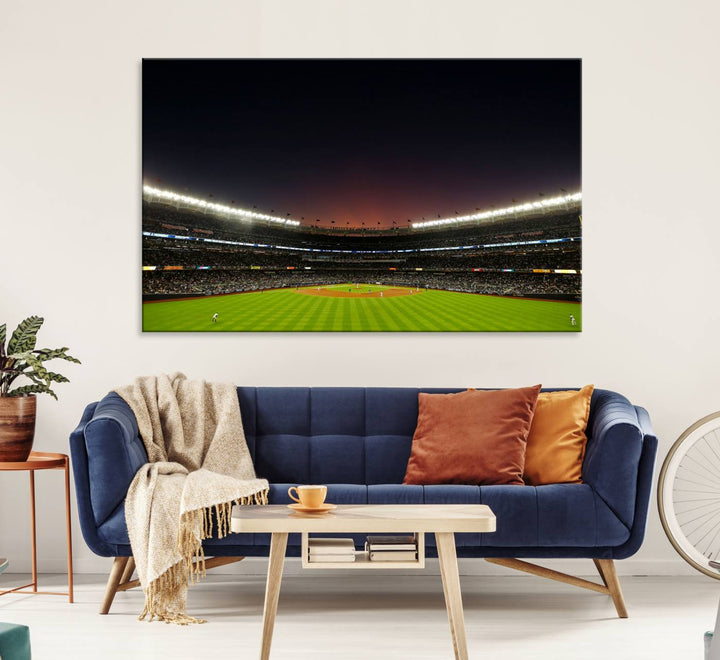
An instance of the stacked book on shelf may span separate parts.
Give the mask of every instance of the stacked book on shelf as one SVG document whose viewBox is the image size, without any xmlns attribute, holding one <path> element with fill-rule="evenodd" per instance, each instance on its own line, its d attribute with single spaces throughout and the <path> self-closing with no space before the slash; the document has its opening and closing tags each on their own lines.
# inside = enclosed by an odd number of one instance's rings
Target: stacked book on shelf
<svg viewBox="0 0 720 660">
<path fill-rule="evenodd" d="M 388 536 L 375 535 L 367 537 L 365 547 L 367 553 L 370 561 L 386 562 L 395 561 L 399 561 L 412 562 L 417 560 L 417 540 L 414 535 Z"/>
<path fill-rule="evenodd" d="M 355 547 L 352 538 L 310 538 L 308 541 L 308 561 L 312 563 L 316 563 L 355 562 Z"/>
</svg>

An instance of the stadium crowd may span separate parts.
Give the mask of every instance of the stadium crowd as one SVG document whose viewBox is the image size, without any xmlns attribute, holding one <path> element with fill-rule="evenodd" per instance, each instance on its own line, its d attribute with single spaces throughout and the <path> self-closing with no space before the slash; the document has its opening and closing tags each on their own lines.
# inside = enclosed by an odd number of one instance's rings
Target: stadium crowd
<svg viewBox="0 0 720 660">
<path fill-rule="evenodd" d="M 143 270 L 143 295 L 153 297 L 162 296 L 209 295 L 303 286 L 319 286 L 347 282 L 373 283 L 507 296 L 554 296 L 581 299 L 581 276 L 577 274 L 539 273 L 532 270 L 581 270 L 581 222 L 577 211 L 535 217 L 520 217 L 487 223 L 417 230 L 407 228 L 383 230 L 332 230 L 313 226 L 287 227 L 220 217 L 196 211 L 178 209 L 145 200 L 143 204 L 143 266 L 157 270 Z M 473 249 L 412 252 L 408 250 L 469 246 Z M 338 252 L 332 250 L 376 251 L 370 254 Z M 183 270 L 161 270 L 165 267 L 183 267 Z M 252 245 L 227 244 L 217 241 L 230 241 Z M 565 239 L 561 242 L 543 243 L 553 239 Z M 279 245 L 298 249 L 277 249 Z"/>
<path fill-rule="evenodd" d="M 143 293 L 148 296 L 196 295 L 200 296 L 308 286 L 324 286 L 342 283 L 366 283 L 436 289 L 463 292 L 510 296 L 556 295 L 563 296 L 575 296 L 580 294 L 580 276 L 574 275 L 500 273 L 373 273 L 370 279 L 367 271 L 247 271 L 210 270 L 206 271 L 143 271 Z"/>
<path fill-rule="evenodd" d="M 306 265 L 329 263 L 348 265 L 354 267 L 382 268 L 392 266 L 408 268 L 456 268 L 460 269 L 477 268 L 500 269 L 581 269 L 581 251 L 579 242 L 563 244 L 561 248 L 555 244 L 526 247 L 520 250 L 501 248 L 432 253 L 368 254 L 331 254 L 263 249 L 221 245 L 162 238 L 146 237 L 143 249 L 143 265 L 206 266 L 230 268 L 247 268 L 251 266 L 301 268 Z"/>
</svg>

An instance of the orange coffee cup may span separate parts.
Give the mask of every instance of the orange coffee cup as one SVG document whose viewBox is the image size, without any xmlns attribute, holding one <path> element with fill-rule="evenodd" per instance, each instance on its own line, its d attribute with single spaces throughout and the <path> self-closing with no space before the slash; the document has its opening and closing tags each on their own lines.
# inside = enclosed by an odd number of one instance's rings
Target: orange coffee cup
<svg viewBox="0 0 720 660">
<path fill-rule="evenodd" d="M 327 492 L 327 486 L 321 485 L 300 485 L 296 487 L 295 486 L 288 488 L 288 494 L 291 499 L 305 507 L 310 508 L 318 508 L 324 503 Z M 295 495 L 292 494 L 295 490 Z"/>
</svg>

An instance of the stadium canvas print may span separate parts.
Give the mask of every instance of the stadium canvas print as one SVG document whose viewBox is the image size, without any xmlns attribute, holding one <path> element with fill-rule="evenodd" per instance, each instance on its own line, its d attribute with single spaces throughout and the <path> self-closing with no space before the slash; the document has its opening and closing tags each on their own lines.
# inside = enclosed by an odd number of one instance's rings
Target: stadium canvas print
<svg viewBox="0 0 720 660">
<path fill-rule="evenodd" d="M 142 319 L 143 331 L 424 332 L 526 331 L 579 332 L 582 327 L 581 60 L 237 60 L 144 60 L 143 65 Z"/>
</svg>

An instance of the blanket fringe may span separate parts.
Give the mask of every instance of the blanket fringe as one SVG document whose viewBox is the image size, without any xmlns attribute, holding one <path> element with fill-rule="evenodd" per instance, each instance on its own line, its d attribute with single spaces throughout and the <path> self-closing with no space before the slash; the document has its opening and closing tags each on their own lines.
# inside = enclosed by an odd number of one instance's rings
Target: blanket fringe
<svg viewBox="0 0 720 660">
<path fill-rule="evenodd" d="M 195 618 L 173 608 L 173 604 L 178 602 L 182 593 L 182 589 L 187 583 L 184 568 L 185 561 L 181 560 L 152 582 L 145 591 L 145 607 L 137 619 L 150 621 L 156 620 L 179 625 L 200 624 L 207 622 L 203 619 Z"/>
<path fill-rule="evenodd" d="M 138 619 L 151 621 L 155 619 L 169 623 L 184 625 L 207 622 L 205 620 L 196 618 L 172 609 L 172 605 L 178 598 L 182 589 L 197 582 L 206 576 L 205 557 L 202 545 L 202 541 L 213 536 L 215 521 L 217 521 L 217 538 L 224 538 L 230 531 L 233 505 L 268 505 L 268 488 L 257 493 L 230 501 L 186 512 L 181 517 L 177 548 L 182 559 L 149 584 L 145 592 L 145 606 Z"/>
</svg>

